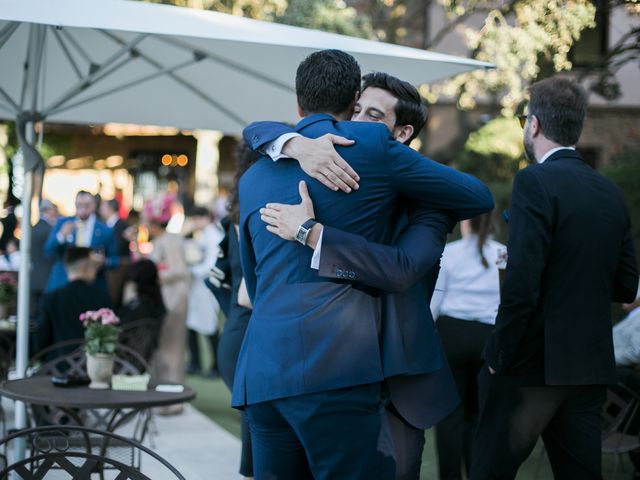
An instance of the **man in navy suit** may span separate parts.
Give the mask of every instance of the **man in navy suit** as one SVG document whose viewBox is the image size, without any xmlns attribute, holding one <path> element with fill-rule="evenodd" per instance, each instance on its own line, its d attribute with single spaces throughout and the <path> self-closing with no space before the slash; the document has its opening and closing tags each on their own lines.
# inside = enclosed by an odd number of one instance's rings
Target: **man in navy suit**
<svg viewBox="0 0 640 480">
<path fill-rule="evenodd" d="M 601 479 L 601 410 L 607 384 L 616 383 L 610 311 L 610 302 L 628 302 L 634 299 L 638 282 L 638 273 L 631 235 L 629 215 L 621 190 L 585 163 L 574 147 L 580 137 L 587 107 L 587 97 L 582 87 L 569 80 L 555 77 L 538 82 L 531 86 L 527 116 L 522 116 L 525 152 L 533 164 L 518 173 L 514 179 L 509 218 L 508 261 L 495 328 L 484 350 L 485 366 L 478 376 L 480 412 L 473 451 L 472 480 L 513 479 L 541 435 L 556 479 Z"/>
<path fill-rule="evenodd" d="M 452 223 L 446 213 L 415 207 L 409 212 L 403 209 L 395 225 L 392 246 L 372 244 L 362 237 L 318 224 L 313 226 L 307 242 L 319 260 L 312 268 L 318 269 L 321 276 L 335 279 L 340 271 L 354 271 L 362 283 L 397 293 L 384 295 L 383 325 L 384 357 L 390 400 L 386 410 L 396 454 L 396 480 L 419 479 L 425 438 L 424 431 L 451 412 L 459 401 L 455 384 L 446 360 L 441 357 L 441 349 L 428 306 L 439 269 L 438 264 Z M 426 123 L 427 111 L 416 88 L 388 74 L 377 72 L 363 76 L 362 92 L 356 103 L 352 120 L 383 122 L 397 141 L 407 144 L 416 137 Z M 305 184 L 301 184 L 302 203 L 295 205 L 273 205 L 262 210 L 262 219 L 270 226 L 269 230 L 286 240 L 293 240 L 300 224 L 314 216 L 314 209 Z M 303 170 L 308 171 L 324 162 L 330 164 L 335 153 L 332 145 L 326 153 L 320 153 L 318 146 L 305 149 L 305 144 L 318 141 L 292 138 L 283 145 L 285 152 L 294 150 Z M 260 131 L 268 131 L 267 138 L 281 130 L 282 124 L 259 122 L 248 127 L 244 132 L 249 136 Z M 261 146 L 272 156 L 284 158 L 272 148 L 273 142 Z M 284 127 L 285 136 L 293 130 Z M 317 241 L 322 231 L 322 242 Z"/>
<path fill-rule="evenodd" d="M 293 204 L 298 196 L 297 182 L 305 180 L 314 199 L 318 220 L 377 242 L 388 243 L 392 233 L 391 222 L 401 195 L 436 209 L 449 210 L 455 219 L 473 216 L 494 207 L 490 193 L 479 181 L 429 160 L 391 138 L 385 125 L 338 121 L 350 117 L 360 83 L 360 71 L 355 59 L 341 51 L 325 51 L 312 54 L 298 67 L 296 85 L 300 113 L 305 117 L 296 128 L 301 134 L 315 138 L 330 133 L 355 140 L 355 145 L 339 152 L 360 174 L 361 188 L 349 195 L 329 190 L 305 175 L 296 162 L 285 159 L 274 164 L 270 158 L 261 158 L 243 177 L 240 184 L 241 212 L 241 247 L 243 270 L 254 309 L 238 360 L 232 402 L 235 407 L 245 407 L 253 430 L 255 478 L 393 478 L 395 468 L 392 448 L 383 414 L 386 397 L 381 382 L 385 375 L 379 340 L 381 304 L 373 290 L 346 282 L 358 279 L 355 271 L 340 272 L 340 280 L 324 278 L 308 267 L 313 253 L 302 245 L 284 241 L 266 230 L 258 212 L 269 200 Z M 307 241 L 303 230 L 298 238 L 302 244 Z M 314 222 L 306 222 L 307 233 Z"/>
<path fill-rule="evenodd" d="M 47 286 L 47 291 L 51 291 L 66 285 L 68 279 L 63 263 L 63 257 L 66 250 L 69 246 L 74 246 L 90 248 L 94 251 L 94 260 L 100 262 L 103 266 L 98 273 L 94 284 L 103 290 L 108 291 L 104 268 L 112 268 L 117 266 L 119 262 L 117 247 L 112 231 L 103 223 L 98 220 L 96 214 L 96 198 L 87 191 L 79 191 L 75 197 L 76 215 L 72 217 L 64 217 L 58 220 L 50 234 L 45 245 L 45 254 L 55 260 Z"/>
</svg>

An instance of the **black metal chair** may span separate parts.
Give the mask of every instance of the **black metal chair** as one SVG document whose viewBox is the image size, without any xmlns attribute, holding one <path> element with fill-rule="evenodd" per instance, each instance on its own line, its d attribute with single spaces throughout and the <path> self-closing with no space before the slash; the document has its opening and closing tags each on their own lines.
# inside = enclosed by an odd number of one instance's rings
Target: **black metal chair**
<svg viewBox="0 0 640 480">
<path fill-rule="evenodd" d="M 640 396 L 623 384 L 619 383 L 607 389 L 607 396 L 603 408 L 602 417 L 603 421 L 602 448 L 603 454 L 614 454 L 614 468 L 613 479 L 615 479 L 621 463 L 622 454 L 640 449 L 640 434 L 637 430 L 639 421 L 637 417 L 640 407 Z"/>
<path fill-rule="evenodd" d="M 8 379 L 8 375 L 13 359 L 15 348 L 15 342 L 11 336 L 0 333 L 0 382 Z M 3 437 L 6 435 L 6 424 L 5 413 L 2 404 L 2 398 L 0 395 L 0 431 Z"/>
<path fill-rule="evenodd" d="M 75 425 L 110 431 L 117 430 L 134 421 L 131 439 L 141 443 L 145 438 L 152 420 L 152 413 L 150 409 L 144 410 L 139 412 L 131 410 L 117 412 L 105 409 L 63 409 L 51 406 L 29 405 L 32 413 L 32 424 L 39 425 Z M 40 375 L 56 376 L 63 375 L 86 376 L 86 354 L 84 350 L 84 340 L 79 339 L 60 342 L 44 349 L 34 355 L 30 360 L 30 367 L 27 376 Z M 123 345 L 117 345 L 114 360 L 114 373 L 134 375 L 148 372 L 150 368 L 147 362 L 135 351 Z M 141 459 L 135 455 L 135 450 L 129 450 L 124 461 L 135 467 L 139 467 Z M 62 349 L 71 349 L 71 352 L 48 361 L 44 361 L 51 353 Z"/>
<path fill-rule="evenodd" d="M 133 322 L 122 324 L 121 331 L 119 338 L 119 343 L 128 347 L 140 354 L 147 362 L 149 362 L 158 344 L 159 335 L 161 323 L 157 319 L 151 318 L 144 318 Z"/>
<path fill-rule="evenodd" d="M 52 471 L 65 471 L 71 480 L 86 480 L 102 475 L 107 468 L 119 480 L 157 480 L 161 478 L 169 478 L 185 480 L 184 476 L 173 466 L 158 454 L 136 441 L 119 435 L 85 427 L 71 426 L 45 426 L 18 431 L 0 440 L 0 447 L 6 446 L 10 448 L 18 441 L 25 441 L 28 457 L 6 466 L 0 471 L 0 480 L 6 480 L 10 474 L 14 474 L 23 480 L 37 480 L 48 478 L 47 474 Z M 153 469 L 153 476 L 120 461 L 111 455 L 114 445 L 123 446 L 134 450 L 146 458 L 145 463 L 147 472 Z"/>
</svg>

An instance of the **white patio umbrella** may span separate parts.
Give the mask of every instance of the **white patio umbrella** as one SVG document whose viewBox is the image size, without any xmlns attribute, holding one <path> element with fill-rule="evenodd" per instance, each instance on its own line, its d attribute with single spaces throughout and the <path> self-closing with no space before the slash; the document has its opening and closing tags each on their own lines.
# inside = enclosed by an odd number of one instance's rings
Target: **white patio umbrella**
<svg viewBox="0 0 640 480">
<path fill-rule="evenodd" d="M 442 79 L 472 69 L 493 67 L 488 64 L 467 59 L 389 44 L 204 11 L 122 0 L 0 0 L 0 118 L 16 120 L 26 170 L 23 203 L 16 365 L 18 375 L 23 376 L 27 368 L 30 250 L 30 200 L 33 194 L 33 169 L 42 168 L 42 159 L 32 145 L 33 123 L 42 120 L 70 123 L 97 123 L 116 122 L 171 126 L 187 129 L 216 129 L 228 134 L 238 134 L 249 121 L 264 119 L 295 121 L 294 77 L 298 63 L 312 51 L 328 48 L 340 49 L 355 55 L 364 72 L 384 71 L 416 84 Z M 25 426 L 24 410 L 17 407 L 16 428 Z"/>
</svg>

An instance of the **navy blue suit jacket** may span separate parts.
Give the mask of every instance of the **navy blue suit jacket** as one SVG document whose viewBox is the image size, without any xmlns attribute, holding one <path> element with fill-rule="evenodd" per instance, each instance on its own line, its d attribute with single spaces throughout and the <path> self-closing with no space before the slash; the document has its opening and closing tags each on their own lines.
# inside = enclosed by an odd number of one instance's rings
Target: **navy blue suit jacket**
<svg viewBox="0 0 640 480">
<path fill-rule="evenodd" d="M 70 221 L 75 221 L 76 217 L 64 217 L 59 219 L 50 233 L 45 246 L 45 254 L 49 257 L 54 259 L 54 264 L 52 268 L 47 286 L 47 292 L 52 291 L 67 284 L 67 274 L 63 264 L 63 257 L 67 247 L 75 245 L 75 232 L 71 237 L 70 241 L 59 243 L 57 237 L 62 225 Z M 104 252 L 106 262 L 105 267 L 109 268 L 118 266 L 119 260 L 117 249 L 117 245 L 112 230 L 103 223 L 96 219 L 90 247 L 97 250 L 100 249 Z M 101 269 L 98 273 L 96 280 L 95 285 L 104 290 L 108 290 L 104 269 Z"/>
<path fill-rule="evenodd" d="M 240 183 L 241 213 L 241 245 L 243 270 L 254 309 L 238 361 L 232 404 L 236 406 L 278 398 L 381 381 L 384 377 L 384 362 L 378 339 L 381 325 L 381 299 L 344 280 L 327 279 L 310 269 L 311 250 L 301 245 L 285 241 L 267 231 L 257 211 L 268 202 L 295 203 L 299 201 L 298 180 L 307 180 L 319 222 L 364 236 L 372 242 L 387 243 L 393 238 L 392 220 L 400 196 L 411 198 L 430 208 L 449 210 L 455 219 L 474 216 L 493 207 L 491 193 L 476 179 L 426 159 L 411 149 L 392 140 L 386 127 L 381 124 L 337 121 L 328 115 L 318 114 L 302 119 L 297 128 L 300 133 L 312 137 L 332 133 L 356 140 L 356 145 L 339 151 L 361 176 L 360 189 L 348 195 L 331 191 L 306 175 L 294 160 L 281 160 L 275 164 L 268 158 L 261 158 L 243 177 Z"/>
<path fill-rule="evenodd" d="M 542 164 L 532 165 L 519 172 L 514 181 L 509 217 L 508 261 L 495 328 L 487 343 L 484 354 L 485 360 L 499 374 L 526 376 L 536 384 L 565 385 L 606 384 L 616 382 L 610 311 L 610 301 L 632 302 L 635 298 L 638 284 L 638 274 L 631 233 L 629 215 L 621 190 L 584 162 L 576 151 L 564 149 L 553 154 Z"/>
</svg>

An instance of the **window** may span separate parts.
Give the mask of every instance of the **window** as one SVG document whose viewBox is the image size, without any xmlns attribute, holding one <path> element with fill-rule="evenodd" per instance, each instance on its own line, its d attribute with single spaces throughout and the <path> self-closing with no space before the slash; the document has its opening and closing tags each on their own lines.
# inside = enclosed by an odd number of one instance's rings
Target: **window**
<svg viewBox="0 0 640 480">
<path fill-rule="evenodd" d="M 593 0 L 596 7 L 596 26 L 582 31 L 580 38 L 573 46 L 569 54 L 569 58 L 575 68 L 583 68 L 596 67 L 602 65 L 608 52 L 609 30 L 609 3 L 605 0 Z"/>
</svg>

